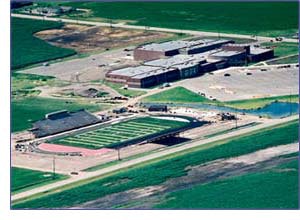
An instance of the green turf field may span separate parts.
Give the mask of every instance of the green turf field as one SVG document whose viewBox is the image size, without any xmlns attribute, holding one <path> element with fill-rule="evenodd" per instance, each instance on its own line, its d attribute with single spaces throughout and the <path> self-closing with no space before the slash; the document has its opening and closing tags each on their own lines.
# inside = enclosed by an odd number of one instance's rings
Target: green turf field
<svg viewBox="0 0 300 220">
<path fill-rule="evenodd" d="M 246 154 L 270 147 L 290 143 L 298 142 L 298 121 L 294 121 L 285 124 L 272 127 L 241 136 L 200 146 L 186 151 L 174 154 L 158 159 L 130 168 L 107 175 L 101 178 L 93 178 L 90 182 L 86 181 L 74 186 L 64 187 L 62 191 L 47 195 L 42 195 L 23 202 L 19 201 L 19 204 L 13 204 L 13 208 L 57 208 L 74 206 L 85 202 L 97 199 L 110 194 L 135 188 L 156 185 L 162 183 L 171 178 L 175 178 L 184 175 L 188 172 L 186 168 L 192 166 L 199 165 L 209 161 L 224 158 L 228 158 Z M 279 187 L 285 188 L 285 183 Z M 247 186 L 252 188 L 252 185 Z"/>
<path fill-rule="evenodd" d="M 60 28 L 63 24 L 56 22 L 46 21 L 16 18 L 12 18 L 11 24 L 12 28 L 12 69 L 20 68 L 28 65 L 49 60 L 60 58 L 68 56 L 75 54 L 75 51 L 68 49 L 56 47 L 49 44 L 44 41 L 33 36 L 33 34 L 39 31 L 56 28 Z"/>
<path fill-rule="evenodd" d="M 133 119 L 128 121 L 122 122 L 95 130 L 67 137 L 53 141 L 53 143 L 71 146 L 75 146 L 93 149 L 99 149 L 105 147 L 115 147 L 120 144 L 126 142 L 151 135 L 156 134 L 163 132 L 169 131 L 169 130 L 182 127 L 188 124 L 188 122 L 161 119 L 150 117 L 146 117 L 142 118 Z"/>
<path fill-rule="evenodd" d="M 44 172 L 33 170 L 15 167 L 12 167 L 11 171 L 12 177 L 11 182 L 12 180 L 12 184 L 11 189 L 12 193 L 15 193 L 28 190 L 29 189 L 39 186 L 51 183 L 57 181 L 62 180 L 67 178 L 67 176 L 59 174 L 55 174 L 53 177 L 53 173 L 48 172 Z"/>
<path fill-rule="evenodd" d="M 266 171 L 254 173 L 246 174 L 206 184 L 194 186 L 190 188 L 171 193 L 167 196 L 166 200 L 155 206 L 154 208 L 163 209 L 217 209 L 221 208 L 228 209 L 298 209 L 298 160 L 296 159 L 285 163 Z"/>
<path fill-rule="evenodd" d="M 257 35 L 272 36 L 285 35 L 289 36 L 295 34 L 298 28 L 298 2 L 204 2 L 172 2 L 172 4 L 165 2 L 107 2 L 103 3 L 95 2 L 72 2 L 65 4 L 80 8 L 84 8 L 93 10 L 88 15 L 78 16 L 79 19 L 86 19 L 104 21 L 98 18 L 114 19 L 124 21 L 132 24 L 149 26 L 164 27 L 178 29 L 210 31 L 228 33 Z"/>
<path fill-rule="evenodd" d="M 107 107 L 106 105 L 102 105 L 90 103 L 88 103 L 85 101 L 72 101 L 61 99 L 52 98 L 30 97 L 25 97 L 27 98 L 13 99 L 11 104 L 12 112 L 12 132 L 22 131 L 31 127 L 32 122 L 43 119 L 45 115 L 50 112 L 53 112 L 64 109 L 71 111 L 75 111 L 83 108 L 89 111 L 98 111 L 106 109 Z"/>
</svg>

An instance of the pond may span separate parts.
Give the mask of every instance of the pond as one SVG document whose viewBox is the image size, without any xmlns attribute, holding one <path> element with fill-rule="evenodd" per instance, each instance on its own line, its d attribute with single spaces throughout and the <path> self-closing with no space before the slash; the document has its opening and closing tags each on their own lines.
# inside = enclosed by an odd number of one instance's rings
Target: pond
<svg viewBox="0 0 300 220">
<path fill-rule="evenodd" d="M 242 113 L 255 115 L 272 118 L 281 118 L 296 114 L 298 114 L 299 108 L 299 104 L 297 103 L 283 102 L 273 102 L 261 108 L 255 109 L 249 109 L 245 110 L 241 109 L 237 109 L 229 107 L 197 103 L 175 103 L 165 104 L 171 107 L 184 107 L 200 109 L 207 110 L 215 110 L 223 112 Z M 151 105 L 158 105 L 163 103 L 143 103 L 143 105 L 147 107 Z"/>
</svg>

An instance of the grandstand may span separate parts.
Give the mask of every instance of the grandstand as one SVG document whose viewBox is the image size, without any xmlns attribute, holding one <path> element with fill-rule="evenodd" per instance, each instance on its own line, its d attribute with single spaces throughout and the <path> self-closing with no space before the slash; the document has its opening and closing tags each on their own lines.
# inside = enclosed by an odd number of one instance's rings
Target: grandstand
<svg viewBox="0 0 300 220">
<path fill-rule="evenodd" d="M 50 113 L 45 115 L 45 119 L 43 119 L 33 123 L 33 128 L 28 131 L 31 131 L 34 135 L 34 136 L 38 138 L 56 134 L 74 129 L 83 127 L 94 124 L 99 123 L 103 121 L 103 119 L 100 119 L 92 114 L 83 109 L 75 112 L 70 112 L 66 110 Z"/>
</svg>

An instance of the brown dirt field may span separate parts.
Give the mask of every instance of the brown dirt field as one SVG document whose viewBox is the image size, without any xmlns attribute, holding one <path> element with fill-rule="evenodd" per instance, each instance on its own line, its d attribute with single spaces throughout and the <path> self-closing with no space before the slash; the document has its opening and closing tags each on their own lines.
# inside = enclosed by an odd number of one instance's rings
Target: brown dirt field
<svg viewBox="0 0 300 220">
<path fill-rule="evenodd" d="M 149 31 L 137 30 L 129 30 L 120 28 L 98 27 L 81 25 L 67 24 L 60 29 L 55 29 L 42 31 L 35 34 L 35 36 L 44 40 L 45 40 L 51 44 L 62 47 L 67 48 L 73 49 L 80 53 L 88 52 L 105 50 L 107 48 L 111 49 L 116 48 L 125 47 L 130 45 L 139 44 L 160 39 L 173 37 L 175 34 L 167 33 L 153 32 Z"/>
</svg>

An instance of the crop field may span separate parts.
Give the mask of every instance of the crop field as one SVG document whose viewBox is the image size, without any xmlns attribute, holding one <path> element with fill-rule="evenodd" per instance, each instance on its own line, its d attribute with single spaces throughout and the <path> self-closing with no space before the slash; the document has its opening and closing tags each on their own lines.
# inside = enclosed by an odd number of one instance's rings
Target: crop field
<svg viewBox="0 0 300 220">
<path fill-rule="evenodd" d="M 294 143 L 298 141 L 298 120 L 284 124 L 268 128 L 245 135 L 199 146 L 190 150 L 170 155 L 166 157 L 144 163 L 139 165 L 122 171 L 116 172 L 104 177 L 84 182 L 80 185 L 65 187 L 60 191 L 56 193 L 40 195 L 36 197 L 33 197 L 26 201 L 20 202 L 13 204 L 13 208 L 59 208 L 76 206 L 85 202 L 95 200 L 104 196 L 136 188 L 157 185 L 162 183 L 170 179 L 186 175 L 188 171 L 187 167 L 199 165 L 211 161 L 223 158 L 228 158 L 246 154 L 271 147 L 290 143 Z M 285 188 L 285 184 L 280 184 L 280 188 Z M 250 181 L 248 187 L 252 187 Z"/>
<path fill-rule="evenodd" d="M 12 27 L 12 69 L 20 68 L 32 64 L 45 61 L 64 57 L 69 56 L 75 54 L 75 51 L 68 49 L 56 47 L 49 44 L 44 41 L 33 36 L 33 34 L 39 31 L 56 28 L 61 28 L 62 24 L 57 22 L 45 21 L 27 19 L 13 18 L 11 23 Z"/>
<path fill-rule="evenodd" d="M 50 112 L 53 112 L 64 109 L 71 111 L 75 111 L 83 108 L 89 111 L 99 111 L 107 108 L 107 105 L 101 105 L 97 104 L 78 101 L 70 101 L 62 99 L 51 98 L 31 97 L 25 97 L 27 98 L 13 99 L 11 104 L 12 114 L 12 132 L 22 131 L 31 127 L 32 122 L 43 119 L 45 115 Z"/>
<path fill-rule="evenodd" d="M 185 126 L 188 122 L 161 119 L 150 117 L 146 117 L 142 118 L 133 119 L 128 121 L 122 122 L 95 130 L 60 139 L 52 142 L 59 144 L 71 146 L 75 146 L 93 149 L 99 149 L 105 147 L 115 147 L 120 144 L 131 141 L 151 135 L 157 134 L 168 131 Z"/>
<path fill-rule="evenodd" d="M 28 190 L 29 189 L 56 181 L 62 180 L 67 178 L 67 176 L 59 174 L 55 174 L 55 178 L 53 180 L 53 174 L 49 172 L 44 172 L 33 170 L 15 167 L 12 167 L 11 171 L 12 173 L 12 185 L 11 189 L 12 193 L 16 193 L 22 191 Z"/>
<path fill-rule="evenodd" d="M 103 22 L 103 18 L 108 19 L 113 19 L 132 24 L 147 26 L 162 27 L 179 29 L 208 31 L 230 33 L 270 36 L 287 35 L 296 34 L 298 27 L 298 2 L 292 2 L 225 2 L 172 2 L 172 4 L 165 2 L 130 2 L 129 4 L 125 2 L 107 2 L 103 3 L 95 2 L 72 2 L 65 4 L 80 8 L 84 8 L 89 9 L 93 12 L 81 16 L 76 16 L 80 19 L 98 20 Z"/>
<path fill-rule="evenodd" d="M 166 200 L 154 207 L 160 209 L 217 209 L 221 207 L 225 209 L 298 209 L 298 159 L 286 162 L 271 169 L 266 171 L 242 175 L 202 185 L 196 185 L 191 188 L 182 190 L 169 194 Z"/>
</svg>

